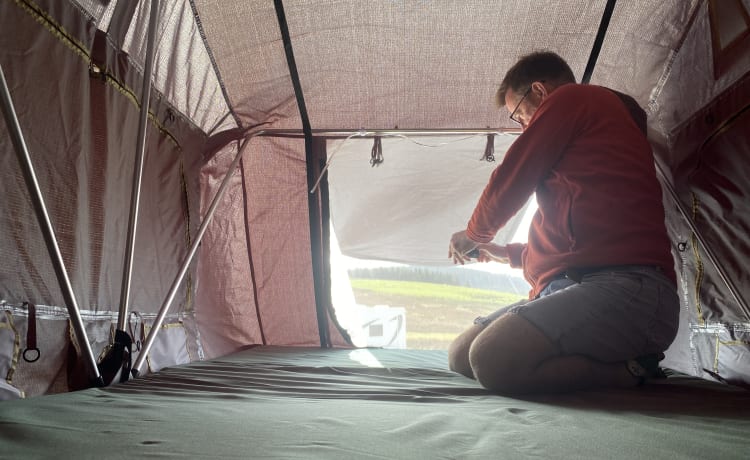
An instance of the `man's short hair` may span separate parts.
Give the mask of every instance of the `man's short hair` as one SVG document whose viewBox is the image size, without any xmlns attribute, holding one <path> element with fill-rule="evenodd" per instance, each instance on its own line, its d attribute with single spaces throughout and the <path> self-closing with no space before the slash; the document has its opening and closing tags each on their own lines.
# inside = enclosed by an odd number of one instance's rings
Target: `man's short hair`
<svg viewBox="0 0 750 460">
<path fill-rule="evenodd" d="M 568 83 L 575 83 L 575 76 L 566 61 L 556 53 L 547 51 L 539 51 L 523 56 L 507 72 L 496 94 L 496 102 L 499 107 L 505 106 L 505 94 L 510 90 L 517 93 L 525 92 L 534 81 L 543 81 L 554 86 L 558 86 Z"/>
</svg>

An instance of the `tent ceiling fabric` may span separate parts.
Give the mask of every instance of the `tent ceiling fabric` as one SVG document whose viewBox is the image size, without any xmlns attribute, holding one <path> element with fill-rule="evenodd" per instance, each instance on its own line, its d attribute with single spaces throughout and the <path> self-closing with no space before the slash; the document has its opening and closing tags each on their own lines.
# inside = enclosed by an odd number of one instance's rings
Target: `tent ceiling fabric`
<svg viewBox="0 0 750 460">
<path fill-rule="evenodd" d="M 521 55 L 537 49 L 552 49 L 566 58 L 580 79 L 606 2 L 507 1 L 465 2 L 371 2 L 367 1 L 333 2 L 289 1 L 284 3 L 303 89 L 313 129 L 461 128 L 513 127 L 493 103 L 494 91 L 507 68 Z M 276 128 L 300 128 L 299 117 L 272 1 L 162 1 L 153 86 L 179 111 L 208 134 L 237 126 L 229 107 L 243 126 L 269 122 Z M 698 75 L 711 79 L 709 15 L 699 14 L 694 24 L 690 21 L 694 11 L 708 6 L 695 0 L 618 2 L 591 82 L 630 93 L 661 122 L 655 125 L 665 134 L 685 120 L 676 115 L 693 113 L 718 92 L 704 89 L 685 98 L 687 89 L 658 98 L 668 76 L 694 66 L 702 67 Z M 143 67 L 149 1 L 140 1 L 122 47 L 139 69 Z M 78 6 L 86 11 L 100 28 L 107 28 L 116 1 L 106 6 L 94 0 L 77 0 Z M 736 80 L 743 66 L 735 66 L 734 70 L 720 78 L 719 90 Z M 688 36 L 689 43 L 682 42 L 689 26 L 700 31 Z M 677 105 L 685 110 L 660 111 L 660 107 Z M 679 49 L 688 49 L 673 63 L 672 58 Z"/>
<path fill-rule="evenodd" d="M 493 102 L 495 90 L 505 72 L 520 55 L 539 49 L 552 49 L 566 58 L 578 77 L 582 76 L 606 2 L 510 1 L 436 2 L 412 1 L 285 1 L 284 5 L 299 73 L 312 127 L 320 129 L 389 129 L 513 127 L 510 121 L 499 114 Z M 230 100 L 243 125 L 268 121 L 280 128 L 300 128 L 300 124 L 272 1 L 195 1 L 196 8 L 227 88 Z M 664 64 L 697 0 L 618 2 L 592 81 L 631 93 L 645 106 L 652 90 L 664 70 Z"/>
<path fill-rule="evenodd" d="M 601 4 L 581 4 L 567 9 L 562 2 L 442 2 L 386 2 L 359 1 L 346 4 L 319 2 L 311 9 L 308 2 L 289 2 L 286 8 L 312 126 L 323 128 L 394 128 L 475 128 L 510 124 L 499 118 L 493 102 L 495 90 L 503 74 L 518 56 L 520 39 L 529 44 L 542 44 L 555 34 L 563 34 L 571 38 L 571 65 L 582 71 L 594 36 L 585 29 L 588 23 L 596 24 L 601 15 Z M 500 17 L 531 17 L 532 21 L 502 22 Z M 330 88 L 338 88 L 334 97 L 330 97 Z M 532 16 L 527 14 L 531 7 L 537 13 Z"/>
<path fill-rule="evenodd" d="M 297 108 L 274 8 L 272 1 L 213 1 L 199 0 L 194 2 L 217 66 L 225 83 L 230 102 L 236 115 L 245 126 L 298 116 Z M 294 123 L 291 127 L 300 128 L 299 123 Z"/>
<path fill-rule="evenodd" d="M 284 3 L 299 74 L 313 129 L 390 129 L 515 127 L 493 104 L 494 92 L 505 71 L 521 55 L 537 49 L 552 49 L 566 58 L 579 78 L 583 73 L 606 2 L 508 1 L 435 2 L 413 1 L 288 1 Z M 179 111 L 208 134 L 235 127 L 237 120 L 243 127 L 265 122 L 276 128 L 301 128 L 273 3 L 269 1 L 237 1 L 179 0 L 161 2 L 153 86 Z M 657 110 L 661 85 L 670 72 L 671 56 L 681 43 L 695 8 L 706 8 L 696 0 L 653 1 L 617 2 L 591 83 L 606 85 L 633 95 L 644 106 Z M 122 47 L 138 68 L 143 66 L 149 1 L 140 1 Z M 102 29 L 107 27 L 116 2 L 76 1 Z M 682 103 L 705 104 L 714 93 L 709 91 L 697 98 L 681 99 Z M 699 57 L 681 55 L 683 62 L 707 62 L 699 45 Z M 698 27 L 707 28 L 707 15 L 700 15 Z"/>
</svg>

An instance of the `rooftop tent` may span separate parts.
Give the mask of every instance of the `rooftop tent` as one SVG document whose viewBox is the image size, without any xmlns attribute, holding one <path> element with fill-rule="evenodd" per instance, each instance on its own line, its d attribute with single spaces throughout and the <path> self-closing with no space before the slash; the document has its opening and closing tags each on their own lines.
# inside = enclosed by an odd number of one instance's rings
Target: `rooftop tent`
<svg viewBox="0 0 750 460">
<path fill-rule="evenodd" d="M 0 62 L 70 279 L 89 345 L 97 359 L 107 351 L 118 315 L 127 242 L 131 188 L 144 80 L 151 84 L 138 224 L 134 244 L 132 291 L 125 328 L 134 341 L 133 358 L 155 324 L 159 330 L 146 361 L 147 370 L 224 356 L 250 344 L 341 348 L 349 345 L 330 308 L 326 253 L 329 214 L 343 253 L 401 262 L 443 264 L 447 235 L 463 226 L 493 163 L 479 160 L 492 141 L 498 161 L 514 137 L 512 122 L 493 105 L 493 94 L 503 74 L 521 54 L 547 48 L 564 56 L 582 79 L 607 2 L 505 1 L 439 2 L 403 1 L 282 2 L 258 1 L 157 1 L 152 66 L 147 65 L 150 2 L 7 0 L 0 3 Z M 743 267 L 750 249 L 747 204 L 748 105 L 750 98 L 747 1 L 671 1 L 617 2 L 589 82 L 631 94 L 649 114 L 649 132 L 660 171 L 683 304 L 680 332 L 664 363 L 694 377 L 750 384 L 748 276 Z M 0 339 L 7 392 L 29 396 L 72 390 L 83 352 L 45 243 L 6 124 L 0 127 L 3 175 L 0 208 Z M 224 192 L 198 246 L 196 236 L 219 189 Z M 25 362 L 22 351 L 35 341 L 41 353 L 37 362 Z M 447 179 L 458 170 L 470 180 L 446 192 Z M 369 165 L 377 138 L 384 163 L 375 169 Z M 396 197 L 413 197 L 399 213 L 391 213 Z M 161 321 L 158 316 L 173 285 L 174 298 Z M 435 234 L 419 239 L 428 215 Z"/>
</svg>

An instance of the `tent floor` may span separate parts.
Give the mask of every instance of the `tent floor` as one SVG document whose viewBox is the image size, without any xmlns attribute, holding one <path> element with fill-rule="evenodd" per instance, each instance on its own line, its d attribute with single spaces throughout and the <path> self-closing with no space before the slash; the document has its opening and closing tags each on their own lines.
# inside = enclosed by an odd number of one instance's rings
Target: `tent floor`
<svg viewBox="0 0 750 460">
<path fill-rule="evenodd" d="M 143 457 L 228 458 L 513 458 L 745 458 L 750 444 L 750 391 L 685 376 L 674 376 L 662 382 L 628 390 L 606 390 L 520 399 L 492 395 L 472 381 L 447 370 L 445 351 L 362 349 L 353 350 L 270 347 L 254 347 L 222 358 L 164 369 L 160 372 L 110 387 L 0 403 L 0 458 L 139 458 Z"/>
</svg>

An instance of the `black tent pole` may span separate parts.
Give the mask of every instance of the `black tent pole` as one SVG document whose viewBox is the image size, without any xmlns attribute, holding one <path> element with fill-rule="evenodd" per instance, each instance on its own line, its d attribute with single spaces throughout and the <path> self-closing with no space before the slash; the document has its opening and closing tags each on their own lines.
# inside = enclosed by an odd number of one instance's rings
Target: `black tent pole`
<svg viewBox="0 0 750 460">
<path fill-rule="evenodd" d="M 617 0 L 607 0 L 607 1 L 593 46 L 581 81 L 584 85 L 589 83 L 595 67 L 608 27 Z"/>
<path fill-rule="evenodd" d="M 0 91 L 2 98 L 2 110 L 22 171 L 41 229 L 48 250 L 51 258 L 54 268 L 78 343 L 79 349 L 83 356 L 88 373 L 93 385 L 98 386 L 105 386 L 96 364 L 96 361 L 89 343 L 79 309 L 57 240 L 42 194 L 12 101 L 4 74 L 0 65 Z"/>
<path fill-rule="evenodd" d="M 317 320 L 321 347 L 331 347 L 328 328 L 327 309 L 325 305 L 325 288 L 327 284 L 325 280 L 323 257 L 322 227 L 327 226 L 328 222 L 322 222 L 320 203 L 320 192 L 308 194 L 312 265 Z M 316 182 L 315 165 L 316 157 L 314 153 L 313 136 L 295 60 L 282 0 L 273 0 L 281 33 L 288 65 L 303 128 L 305 143 L 305 153 L 306 157 L 308 190 L 312 190 Z"/>
</svg>

